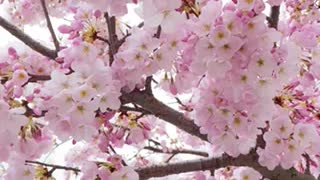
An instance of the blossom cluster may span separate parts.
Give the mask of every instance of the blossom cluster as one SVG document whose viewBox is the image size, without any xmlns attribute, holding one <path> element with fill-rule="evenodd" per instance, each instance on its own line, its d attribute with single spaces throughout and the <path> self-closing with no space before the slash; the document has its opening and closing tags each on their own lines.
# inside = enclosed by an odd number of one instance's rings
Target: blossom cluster
<svg viewBox="0 0 320 180">
<path fill-rule="evenodd" d="M 134 103 L 124 106 L 123 94 L 140 90 L 147 91 L 146 79 L 151 77 L 157 84 L 156 88 L 164 90 L 171 96 L 188 94 L 192 96 L 182 109 L 200 129 L 200 133 L 205 135 L 210 143 L 205 145 L 178 131 L 180 139 L 170 143 L 180 148 L 181 144 L 207 148 L 213 157 L 220 157 L 226 154 L 233 157 L 237 157 L 242 154 L 257 153 L 259 164 L 272 170 L 279 166 L 285 169 L 294 168 L 303 173 L 308 171 L 317 178 L 320 173 L 320 139 L 319 134 L 320 104 L 319 81 L 320 77 L 319 48 L 320 25 L 318 21 L 319 17 L 319 5 L 315 1 L 284 0 L 235 0 L 231 1 L 213 0 L 123 0 L 90 1 L 55 0 L 47 2 L 48 10 L 54 18 L 70 18 L 58 27 L 57 32 L 61 44 L 54 59 L 40 55 L 33 51 L 23 50 L 18 46 L 13 45 L 0 54 L 0 120 L 3 127 L 0 131 L 0 162 L 4 165 L 5 173 L 0 174 L 0 179 L 14 179 L 51 178 L 51 173 L 42 166 L 35 168 L 24 164 L 39 159 L 43 154 L 50 153 L 56 142 L 72 141 L 72 147 L 64 158 L 67 166 L 81 168 L 81 179 L 138 179 L 139 175 L 134 169 L 153 164 L 148 159 L 136 154 L 136 160 L 128 165 L 113 147 L 124 149 L 129 146 L 140 150 L 154 137 L 161 137 L 161 142 L 152 141 L 166 153 L 173 151 L 163 138 L 172 132 L 166 132 L 164 123 L 154 122 L 160 114 L 155 114 Z M 32 24 L 44 19 L 41 1 L 25 0 L 19 1 L 5 0 L 0 2 L 11 21 L 21 25 Z M 191 175 L 196 179 L 261 179 L 263 175 L 249 167 L 225 167 L 210 175 L 198 172 Z M 287 14 L 276 28 L 264 13 L 267 4 L 274 7 L 283 5 Z M 128 13 L 127 3 L 137 4 L 136 12 L 144 22 L 133 28 L 121 21 L 121 17 Z M 113 17 L 115 29 L 109 27 Z"/>
</svg>

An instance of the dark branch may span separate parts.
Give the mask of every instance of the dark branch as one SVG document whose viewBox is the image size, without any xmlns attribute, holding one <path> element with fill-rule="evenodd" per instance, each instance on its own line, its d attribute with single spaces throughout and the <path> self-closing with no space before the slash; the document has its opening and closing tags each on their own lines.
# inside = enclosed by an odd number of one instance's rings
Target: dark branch
<svg viewBox="0 0 320 180">
<path fill-rule="evenodd" d="M 145 92 L 149 94 L 150 95 L 152 95 L 152 81 L 153 77 L 152 76 L 148 76 L 146 79 L 145 86 Z"/>
<path fill-rule="evenodd" d="M 50 32 L 51 36 L 53 40 L 53 42 L 57 53 L 60 50 L 59 43 L 54 31 L 53 28 L 49 15 L 46 5 L 45 0 L 41 0 L 41 4 L 43 9 L 47 24 L 47 26 Z"/>
<path fill-rule="evenodd" d="M 167 106 L 155 98 L 154 96 L 144 92 L 137 91 L 133 91 L 133 92 L 126 94 L 122 95 L 121 98 L 123 104 L 130 103 L 134 103 L 140 105 L 142 108 L 151 113 L 157 117 L 164 120 L 165 121 L 174 125 L 178 128 L 205 141 L 208 141 L 206 135 L 200 133 L 200 128 L 195 124 L 193 122 L 190 118 L 186 117 L 183 113 L 177 111 Z"/>
<path fill-rule="evenodd" d="M 0 26 L 7 30 L 10 33 L 32 49 L 41 54 L 52 59 L 55 59 L 57 56 L 57 52 L 54 50 L 52 50 L 44 46 L 26 34 L 17 27 L 13 25 L 9 22 L 0 16 Z"/>
<path fill-rule="evenodd" d="M 270 171 L 266 168 L 261 166 L 258 162 L 258 156 L 254 154 L 250 154 L 248 155 L 240 155 L 239 157 L 235 158 L 225 156 L 221 158 L 200 159 L 198 160 L 188 161 L 168 164 L 151 166 L 151 167 L 142 168 L 135 170 L 139 173 L 140 179 L 146 179 L 152 177 L 161 177 L 173 174 L 185 173 L 194 171 L 215 170 L 222 167 L 233 166 L 249 166 L 256 169 L 258 171 L 265 177 L 271 179 L 279 179 L 302 180 L 314 180 L 314 176 L 303 174 L 298 174 L 294 169 L 284 170 L 278 166 L 274 171 Z"/>
<path fill-rule="evenodd" d="M 46 81 L 51 80 L 51 77 L 48 75 L 35 75 L 29 74 L 30 78 L 29 78 L 28 82 L 33 82 L 42 81 Z"/>
<path fill-rule="evenodd" d="M 280 10 L 280 6 L 274 6 L 270 8 L 272 9 L 271 10 L 270 17 L 267 17 L 267 18 L 269 25 L 270 28 L 274 28 L 277 29 L 278 25 Z"/>
<path fill-rule="evenodd" d="M 155 38 L 159 39 L 161 34 L 161 29 L 162 31 L 161 26 L 158 26 L 157 31 L 154 35 Z"/>
<path fill-rule="evenodd" d="M 110 18 L 108 13 L 105 13 L 105 17 L 107 24 L 108 28 L 109 40 L 109 63 L 111 66 L 114 60 L 114 56 L 117 52 L 118 48 L 117 49 L 118 39 L 116 32 L 116 20 L 114 16 L 111 17 Z"/>
</svg>

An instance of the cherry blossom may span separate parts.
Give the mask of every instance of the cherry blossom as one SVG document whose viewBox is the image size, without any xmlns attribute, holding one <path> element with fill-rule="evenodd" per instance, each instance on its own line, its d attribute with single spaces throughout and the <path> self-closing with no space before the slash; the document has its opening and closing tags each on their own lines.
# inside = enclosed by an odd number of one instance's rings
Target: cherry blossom
<svg viewBox="0 0 320 180">
<path fill-rule="evenodd" d="M 139 0 L 74 1 L 70 0 L 24 0 L 20 1 L 0 0 L 1 7 L 0 26 L 23 43 L 5 41 L 7 36 L 3 34 L 5 44 L 0 51 L 0 125 L 0 179 L 6 179 L 98 179 L 106 180 L 129 179 L 145 179 L 157 177 L 164 179 L 237 179 L 242 180 L 280 177 L 286 179 L 296 176 L 301 179 L 318 178 L 320 173 L 320 136 L 319 45 L 319 3 L 311 0 L 300 1 L 292 0 Z M 27 30 L 36 26 L 43 30 L 42 35 L 46 36 L 45 42 Z M 58 149 L 63 149 L 64 154 L 55 155 Z M 64 172 L 59 178 L 58 170 Z"/>
</svg>

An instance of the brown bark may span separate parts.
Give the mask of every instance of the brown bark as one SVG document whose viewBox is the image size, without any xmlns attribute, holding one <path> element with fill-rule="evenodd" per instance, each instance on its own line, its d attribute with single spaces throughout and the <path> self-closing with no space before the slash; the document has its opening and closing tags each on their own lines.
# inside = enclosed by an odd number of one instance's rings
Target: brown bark
<svg viewBox="0 0 320 180">
<path fill-rule="evenodd" d="M 54 50 L 50 49 L 47 47 L 36 41 L 17 27 L 13 25 L 9 22 L 0 16 L 0 26 L 2 27 L 6 30 L 11 34 L 20 40 L 25 44 L 35 51 L 51 59 L 55 59 L 57 56 L 57 52 Z"/>
</svg>

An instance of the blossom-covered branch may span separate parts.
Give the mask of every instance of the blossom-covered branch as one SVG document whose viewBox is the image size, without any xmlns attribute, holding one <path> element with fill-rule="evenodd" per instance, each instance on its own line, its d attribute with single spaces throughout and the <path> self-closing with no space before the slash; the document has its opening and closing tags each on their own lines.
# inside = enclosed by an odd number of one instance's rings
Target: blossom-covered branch
<svg viewBox="0 0 320 180">
<path fill-rule="evenodd" d="M 1 53 L 0 61 L 0 121 L 4 126 L 0 131 L 0 161 L 6 163 L 5 174 L 0 177 L 6 179 L 46 178 L 56 167 L 49 169 L 36 166 L 45 172 L 41 176 L 30 166 L 25 166 L 25 159 L 38 159 L 48 152 L 55 140 L 66 141 L 72 139 L 72 148 L 65 156 L 68 165 L 81 168 L 80 179 L 117 179 L 129 177 L 135 180 L 151 177 L 160 177 L 172 174 L 208 170 L 218 179 L 225 177 L 219 171 L 233 169 L 231 173 L 237 179 L 253 179 L 248 172 L 255 172 L 257 179 L 264 177 L 271 179 L 314 179 L 309 174 L 318 177 L 320 164 L 319 105 L 318 83 L 320 66 L 318 61 L 319 5 L 309 0 L 301 4 L 288 0 L 271 0 L 267 2 L 272 8 L 268 27 L 264 14 L 265 0 L 241 0 L 225 2 L 217 0 L 167 0 L 131 1 L 140 6 L 139 15 L 143 20 L 144 28 L 130 27 L 118 38 L 121 27 L 116 24 L 127 12 L 127 1 L 88 1 L 80 0 L 72 2 L 72 7 L 65 1 L 47 1 L 50 15 L 71 20 L 68 24 L 61 25 L 58 29 L 64 36 L 61 40 L 65 47 L 53 54 L 48 53 L 48 48 L 33 40 L 13 25 L 2 19 L 0 24 L 34 50 L 59 62 L 48 61 L 35 52 L 18 53 L 14 47 L 7 48 L 7 53 Z M 176 158 L 176 162 L 167 164 L 175 154 L 163 159 L 163 165 L 149 166 L 155 163 L 145 157 L 134 155 L 134 165 L 124 163 L 118 150 L 112 151 L 112 147 L 123 148 L 130 146 L 141 148 L 147 140 L 166 134 L 166 123 L 157 123 L 153 115 L 186 132 L 171 142 L 167 139 L 161 139 L 161 145 L 176 143 L 200 149 L 208 149 L 214 158 L 187 161 Z M 14 13 L 9 13 L 13 22 L 19 22 L 24 25 L 43 19 L 42 7 L 46 7 L 44 0 L 23 2 L 4 1 L 8 6 L 15 7 Z M 192 96 L 185 102 L 177 99 L 181 110 L 173 109 L 159 100 L 152 88 L 158 88 L 178 97 L 186 93 Z M 282 28 L 278 29 L 279 7 L 283 3 L 289 16 Z M 158 152 L 167 152 L 155 141 L 156 148 L 146 147 Z M 189 173 L 190 179 L 198 175 L 209 176 L 205 173 Z M 152 86 L 153 77 L 160 77 L 156 87 Z M 47 23 L 51 20 L 46 10 Z M 250 171 L 239 166 L 252 167 Z M 103 162 L 95 163 L 103 157 Z M 188 134 L 198 137 L 192 139 Z"/>
<path fill-rule="evenodd" d="M 201 170 L 209 170 L 216 169 L 230 165 L 239 166 L 248 166 L 256 169 L 264 176 L 272 179 L 272 177 L 277 177 L 281 179 L 292 178 L 298 180 L 309 179 L 313 179 L 313 176 L 299 173 L 294 169 L 286 170 L 279 167 L 271 171 L 266 168 L 262 166 L 258 163 L 258 155 L 254 152 L 249 153 L 251 154 L 245 155 L 241 155 L 237 158 L 233 158 L 229 156 L 225 156 L 222 158 L 214 158 L 207 160 L 202 160 L 187 162 L 177 163 L 166 165 L 150 167 L 138 170 L 139 173 L 142 178 L 159 177 L 168 175 Z M 207 137 L 199 132 L 199 128 L 195 125 L 191 119 L 185 116 L 181 113 L 171 108 L 159 101 L 153 96 L 151 96 L 143 92 L 134 91 L 121 97 L 126 101 L 128 100 L 136 103 L 140 105 L 145 109 L 151 112 L 156 116 L 163 120 L 172 124 L 190 134 L 198 137 L 203 140 L 207 141 Z M 261 146 L 263 139 L 260 137 L 258 142 L 258 146 Z"/>
<path fill-rule="evenodd" d="M 135 103 L 139 105 L 144 109 L 151 113 L 157 117 L 176 126 L 181 129 L 190 134 L 200 138 L 201 139 L 207 141 L 207 139 L 206 135 L 201 134 L 199 130 L 200 128 L 196 125 L 194 123 L 191 119 L 183 115 L 183 113 L 177 111 L 167 106 L 155 98 L 154 96 L 144 92 L 145 91 L 134 91 L 132 92 L 121 96 L 123 103 L 131 103 L 129 102 Z"/>
</svg>

